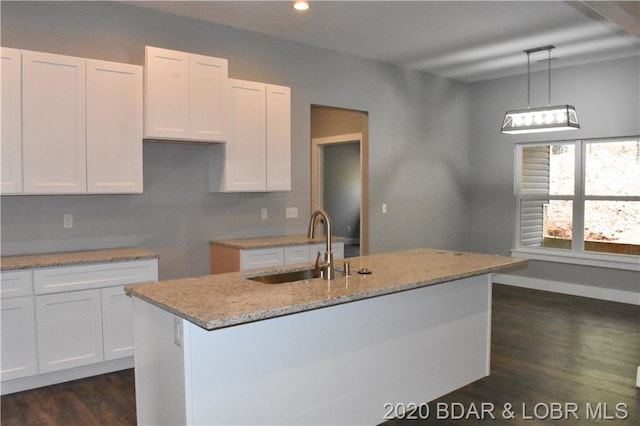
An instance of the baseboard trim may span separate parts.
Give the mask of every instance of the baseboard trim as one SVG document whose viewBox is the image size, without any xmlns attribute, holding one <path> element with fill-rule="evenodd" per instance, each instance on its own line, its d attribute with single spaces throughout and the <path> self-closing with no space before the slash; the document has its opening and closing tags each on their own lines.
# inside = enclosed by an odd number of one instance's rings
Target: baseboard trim
<svg viewBox="0 0 640 426">
<path fill-rule="evenodd" d="M 0 383 L 0 394 L 4 395 L 36 388 L 103 374 L 117 371 L 134 367 L 134 356 L 127 357 L 78 367 L 48 373 L 44 373 L 6 381 Z"/>
<path fill-rule="evenodd" d="M 640 293 L 629 291 L 603 288 L 564 282 L 555 281 L 505 274 L 492 274 L 492 282 L 494 283 L 534 289 L 590 298 L 636 305 L 640 305 Z"/>
</svg>

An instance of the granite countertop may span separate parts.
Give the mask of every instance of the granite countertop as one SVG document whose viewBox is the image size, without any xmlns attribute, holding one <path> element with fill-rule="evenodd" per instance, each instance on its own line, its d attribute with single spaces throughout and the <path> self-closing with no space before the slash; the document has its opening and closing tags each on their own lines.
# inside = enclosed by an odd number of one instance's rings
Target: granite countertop
<svg viewBox="0 0 640 426">
<path fill-rule="evenodd" d="M 314 239 L 310 239 L 305 235 L 290 235 L 288 236 L 280 236 L 236 239 L 220 240 L 214 240 L 210 241 L 210 244 L 242 249 L 249 249 L 296 245 L 325 243 L 326 239 L 323 237 L 318 237 Z M 332 236 L 332 242 L 340 242 L 345 240 L 341 237 Z"/>
<path fill-rule="evenodd" d="M 429 249 L 410 250 L 352 258 L 348 259 L 353 275 L 340 276 L 330 282 L 320 278 L 290 283 L 274 284 L 263 284 L 246 278 L 269 273 L 304 269 L 300 267 L 278 267 L 255 271 L 238 272 L 164 281 L 151 284 L 130 285 L 125 287 L 126 294 L 142 299 L 208 330 L 212 330 L 364 299 L 493 272 L 502 272 L 525 268 L 528 260 L 520 258 Z M 362 268 L 367 268 L 373 272 L 369 275 L 361 275 L 354 272 Z"/>
<path fill-rule="evenodd" d="M 70 266 L 94 263 L 103 263 L 158 258 L 159 256 L 155 253 L 145 249 L 133 247 L 126 247 L 122 248 L 116 248 L 67 252 L 48 253 L 12 256 L 4 256 L 0 258 L 0 270 L 5 271 L 64 266 Z"/>
</svg>

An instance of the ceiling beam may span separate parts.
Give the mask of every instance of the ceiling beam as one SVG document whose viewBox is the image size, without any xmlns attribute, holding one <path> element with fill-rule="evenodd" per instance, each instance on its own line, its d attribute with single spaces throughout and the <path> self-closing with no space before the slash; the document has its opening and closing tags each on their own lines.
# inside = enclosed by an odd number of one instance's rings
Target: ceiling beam
<svg viewBox="0 0 640 426">
<path fill-rule="evenodd" d="M 578 3 L 583 6 L 579 8 L 588 14 L 607 20 L 612 23 L 636 39 L 636 43 L 640 45 L 640 2 L 636 1 L 582 1 Z"/>
</svg>

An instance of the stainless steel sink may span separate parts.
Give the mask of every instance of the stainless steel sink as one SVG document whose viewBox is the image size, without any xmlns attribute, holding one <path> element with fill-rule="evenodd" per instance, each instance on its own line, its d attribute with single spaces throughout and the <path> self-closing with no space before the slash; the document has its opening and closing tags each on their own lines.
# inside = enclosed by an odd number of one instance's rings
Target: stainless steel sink
<svg viewBox="0 0 640 426">
<path fill-rule="evenodd" d="M 311 279 L 320 277 L 319 272 L 312 269 L 302 269 L 304 270 L 291 271 L 276 273 L 275 274 L 263 275 L 252 277 L 248 277 L 248 279 L 259 282 L 269 284 L 275 284 L 292 282 Z"/>
</svg>

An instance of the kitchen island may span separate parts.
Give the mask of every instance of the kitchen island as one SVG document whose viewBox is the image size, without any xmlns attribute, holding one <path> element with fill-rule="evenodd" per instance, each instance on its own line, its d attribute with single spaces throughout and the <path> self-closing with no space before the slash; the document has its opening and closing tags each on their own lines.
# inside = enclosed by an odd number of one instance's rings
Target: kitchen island
<svg viewBox="0 0 640 426">
<path fill-rule="evenodd" d="M 383 421 L 391 405 L 427 402 L 489 374 L 491 314 L 491 274 L 526 267 L 527 260 L 508 257 L 427 249 L 417 249 L 350 259 L 352 274 L 327 281 L 320 278 L 281 284 L 263 284 L 247 278 L 293 267 L 215 275 L 129 286 L 125 290 L 133 299 L 134 313 L 136 396 L 138 423 L 143 424 L 374 424 Z M 363 268 L 370 270 L 372 274 L 357 274 Z"/>
</svg>

